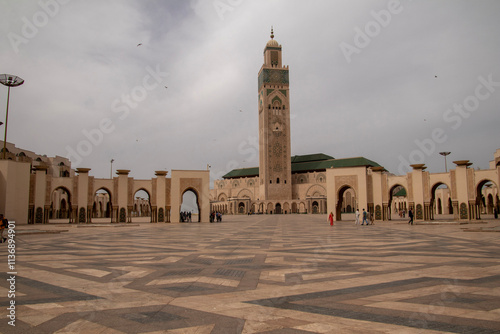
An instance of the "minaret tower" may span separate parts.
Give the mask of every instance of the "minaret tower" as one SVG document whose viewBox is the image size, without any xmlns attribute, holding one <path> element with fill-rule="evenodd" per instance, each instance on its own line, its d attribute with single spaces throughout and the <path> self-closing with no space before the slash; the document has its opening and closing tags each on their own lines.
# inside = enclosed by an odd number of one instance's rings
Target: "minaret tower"
<svg viewBox="0 0 500 334">
<path fill-rule="evenodd" d="M 282 47 L 274 38 L 273 29 L 271 28 L 271 37 L 264 50 L 264 63 L 259 71 L 258 80 L 259 131 L 259 166 L 260 188 L 260 200 L 292 200 L 290 120 L 289 73 L 289 68 L 282 65 Z"/>
</svg>

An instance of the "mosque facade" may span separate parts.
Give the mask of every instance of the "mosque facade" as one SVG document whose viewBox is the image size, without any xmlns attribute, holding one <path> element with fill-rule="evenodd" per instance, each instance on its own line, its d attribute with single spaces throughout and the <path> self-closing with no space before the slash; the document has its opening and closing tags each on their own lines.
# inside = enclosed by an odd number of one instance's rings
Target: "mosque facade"
<svg viewBox="0 0 500 334">
<path fill-rule="evenodd" d="M 446 173 L 433 174 L 426 172 L 424 164 L 411 165 L 412 171 L 403 176 L 393 175 L 376 162 L 363 157 L 338 159 L 323 153 L 291 156 L 289 67 L 282 64 L 282 47 L 274 38 L 273 31 L 264 49 L 264 62 L 258 74 L 259 165 L 258 167 L 234 169 L 215 182 L 210 194 L 211 210 L 229 214 L 293 214 L 306 213 L 321 214 L 334 213 L 336 220 L 341 220 L 358 210 L 366 209 L 377 220 L 389 220 L 401 213 L 406 214 L 411 209 L 415 214 L 415 220 L 434 219 L 439 215 L 448 215 L 457 220 L 479 219 L 482 214 L 498 213 L 500 203 L 497 188 L 499 183 L 500 149 L 495 152 L 489 171 L 474 170 L 468 160 L 455 161 L 456 168 Z"/>
</svg>

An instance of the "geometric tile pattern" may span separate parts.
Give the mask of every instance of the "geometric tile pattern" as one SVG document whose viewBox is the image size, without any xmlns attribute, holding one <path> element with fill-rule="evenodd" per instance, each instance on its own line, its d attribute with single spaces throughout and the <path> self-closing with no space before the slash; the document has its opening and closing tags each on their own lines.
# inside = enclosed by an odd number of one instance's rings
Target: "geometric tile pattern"
<svg viewBox="0 0 500 334">
<path fill-rule="evenodd" d="M 0 333 L 347 333 L 500 333 L 500 233 L 465 233 L 463 225 L 409 225 L 399 221 L 379 222 L 372 226 L 360 226 L 347 221 L 330 226 L 323 215 L 256 215 L 252 216 L 225 216 L 222 223 L 99 225 L 56 225 L 16 226 L 16 327 L 7 325 L 7 247 L 0 243 L 0 327 Z M 484 228 L 496 230 L 500 222 L 490 220 Z M 67 231 L 60 233 L 40 233 L 36 230 Z"/>
</svg>

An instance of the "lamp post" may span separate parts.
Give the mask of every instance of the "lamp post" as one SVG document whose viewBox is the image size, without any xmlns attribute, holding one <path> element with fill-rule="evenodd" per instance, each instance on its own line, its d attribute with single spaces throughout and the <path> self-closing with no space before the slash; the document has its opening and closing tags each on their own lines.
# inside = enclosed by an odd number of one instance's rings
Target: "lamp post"
<svg viewBox="0 0 500 334">
<path fill-rule="evenodd" d="M 8 114 L 9 106 L 10 92 L 10 88 L 19 86 L 23 84 L 24 80 L 19 77 L 13 75 L 5 74 L 1 74 L 0 77 L 0 83 L 8 87 L 7 105 L 6 110 L 6 118 L 4 134 L 3 158 L 4 160 L 6 157 L 6 148 L 7 134 Z"/>
<path fill-rule="evenodd" d="M 452 152 L 439 152 L 440 155 L 444 156 L 445 160 L 445 170 L 447 173 L 447 167 L 446 156 L 447 156 Z"/>
<path fill-rule="evenodd" d="M 110 178 L 111 180 L 112 178 L 112 165 L 114 161 L 114 159 L 111 159 L 110 163 L 111 163 Z"/>
</svg>

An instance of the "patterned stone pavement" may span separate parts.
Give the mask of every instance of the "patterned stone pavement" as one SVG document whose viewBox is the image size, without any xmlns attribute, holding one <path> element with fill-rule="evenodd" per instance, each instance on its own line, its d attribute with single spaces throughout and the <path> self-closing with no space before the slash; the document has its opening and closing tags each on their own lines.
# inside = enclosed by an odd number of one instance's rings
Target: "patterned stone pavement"
<svg viewBox="0 0 500 334">
<path fill-rule="evenodd" d="M 440 224 L 410 226 L 403 222 L 382 222 L 372 226 L 356 226 L 349 222 L 338 222 L 332 228 L 326 221 L 326 216 L 300 215 L 256 215 L 252 216 L 227 216 L 222 223 L 192 224 L 67 225 L 18 226 L 16 242 L 16 327 L 8 326 L 7 309 L 9 304 L 7 278 L 7 247 L 0 243 L 0 333 L 11 333 L 284 333 L 500 333 L 500 233 L 463 232 L 474 225 Z M 498 230 L 499 221 L 489 221 L 482 230 Z M 46 230 L 54 233 L 35 233 Z"/>
</svg>

